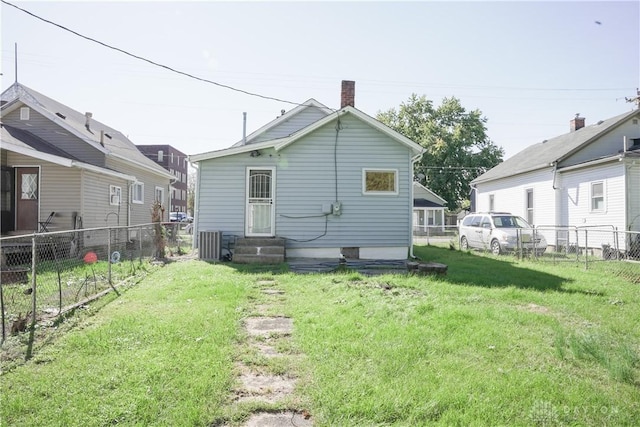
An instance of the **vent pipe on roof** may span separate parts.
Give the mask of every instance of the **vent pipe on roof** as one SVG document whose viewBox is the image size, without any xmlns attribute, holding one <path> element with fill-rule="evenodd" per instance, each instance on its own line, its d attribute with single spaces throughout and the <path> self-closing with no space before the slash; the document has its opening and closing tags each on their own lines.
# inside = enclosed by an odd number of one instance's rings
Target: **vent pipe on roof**
<svg viewBox="0 0 640 427">
<path fill-rule="evenodd" d="M 91 112 L 86 112 L 85 115 L 86 119 L 85 126 L 87 129 L 87 130 L 91 130 L 90 129 L 92 114 Z"/>
<path fill-rule="evenodd" d="M 573 132 L 582 128 L 585 126 L 585 118 L 581 117 L 579 113 L 576 113 L 576 114 L 575 118 L 570 121 L 570 131 Z"/>
<path fill-rule="evenodd" d="M 355 101 L 355 81 L 343 80 L 341 90 L 341 108 L 348 106 L 354 107 Z"/>
<path fill-rule="evenodd" d="M 243 132 L 242 145 L 245 145 L 246 143 L 246 130 L 247 116 L 247 112 L 243 112 Z"/>
</svg>

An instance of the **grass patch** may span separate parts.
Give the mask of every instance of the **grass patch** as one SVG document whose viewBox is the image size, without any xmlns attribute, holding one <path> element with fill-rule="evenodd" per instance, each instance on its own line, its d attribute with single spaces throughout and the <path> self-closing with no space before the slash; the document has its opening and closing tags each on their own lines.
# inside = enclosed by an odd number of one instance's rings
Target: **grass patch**
<svg viewBox="0 0 640 427">
<path fill-rule="evenodd" d="M 594 273 L 574 264 L 554 265 L 517 260 L 513 257 L 490 257 L 433 247 L 415 247 L 422 260 L 441 262 L 449 266 L 447 277 L 388 275 L 368 277 L 350 270 L 328 274 L 297 275 L 287 272 L 286 265 L 268 266 L 213 265 L 196 261 L 169 264 L 85 319 L 63 337 L 40 350 L 32 360 L 3 374 L 1 419 L 9 425 L 221 425 L 241 425 L 253 410 L 308 409 L 315 425 L 635 425 L 640 417 L 640 332 L 637 327 L 640 298 L 638 287 L 614 276 Z M 299 378 L 295 394 L 284 404 L 238 404 L 233 401 L 238 362 L 255 370 L 275 375 L 293 372 Z M 263 339 L 290 359 L 264 357 L 248 344 L 249 338 L 241 327 L 242 319 L 264 313 L 292 317 L 295 331 L 289 339 L 274 337 Z M 283 289 L 283 295 L 265 295 L 264 289 Z"/>
</svg>

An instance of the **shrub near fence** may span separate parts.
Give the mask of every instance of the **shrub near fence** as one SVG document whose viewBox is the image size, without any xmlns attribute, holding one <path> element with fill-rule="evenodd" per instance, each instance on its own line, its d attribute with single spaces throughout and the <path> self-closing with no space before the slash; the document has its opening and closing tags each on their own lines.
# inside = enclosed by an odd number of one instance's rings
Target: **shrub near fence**
<svg viewBox="0 0 640 427">
<path fill-rule="evenodd" d="M 158 252 L 155 243 L 156 223 L 137 226 L 89 229 L 44 233 L 0 238 L 1 260 L 0 296 L 2 323 L 2 341 L 9 335 L 23 331 L 38 320 L 46 317 L 53 318 L 107 290 L 113 289 L 115 284 L 135 275 L 144 267 L 143 260 L 158 256 Z M 184 224 L 165 223 L 160 228 L 167 255 L 185 253 L 191 250 L 190 234 L 184 232 Z"/>
</svg>

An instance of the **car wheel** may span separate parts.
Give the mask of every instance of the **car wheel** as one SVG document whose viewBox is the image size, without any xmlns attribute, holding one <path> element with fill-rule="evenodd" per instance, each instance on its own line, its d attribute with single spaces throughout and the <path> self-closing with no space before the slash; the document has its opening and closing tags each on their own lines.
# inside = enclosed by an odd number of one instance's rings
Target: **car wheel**
<svg viewBox="0 0 640 427">
<path fill-rule="evenodd" d="M 460 249 L 465 251 L 469 249 L 469 247 L 468 243 L 467 238 L 463 236 L 460 240 Z"/>
<path fill-rule="evenodd" d="M 500 245 L 498 241 L 498 240 L 493 239 L 491 242 L 491 246 L 490 244 L 492 254 L 494 255 L 498 255 L 502 252 L 501 249 Z"/>
</svg>

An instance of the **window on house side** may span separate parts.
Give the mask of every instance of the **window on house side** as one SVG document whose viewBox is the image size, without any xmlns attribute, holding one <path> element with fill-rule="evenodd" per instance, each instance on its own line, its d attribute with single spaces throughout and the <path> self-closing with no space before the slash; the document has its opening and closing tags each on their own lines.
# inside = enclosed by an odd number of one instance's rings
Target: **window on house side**
<svg viewBox="0 0 640 427">
<path fill-rule="evenodd" d="M 136 182 L 133 186 L 132 191 L 132 201 L 133 203 L 142 204 L 144 201 L 144 184 L 140 182 Z"/>
<path fill-rule="evenodd" d="M 398 194 L 398 170 L 367 169 L 363 169 L 363 194 L 394 195 Z"/>
<path fill-rule="evenodd" d="M 592 182 L 591 185 L 591 212 L 604 212 L 605 208 L 604 187 L 604 182 Z"/>
<path fill-rule="evenodd" d="M 20 120 L 29 120 L 30 118 L 30 108 L 28 107 L 21 107 L 20 110 Z"/>
<path fill-rule="evenodd" d="M 110 205 L 120 205 L 121 201 L 121 187 L 112 185 L 110 185 L 109 190 L 109 197 Z"/>
<path fill-rule="evenodd" d="M 534 223 L 534 210 L 533 193 L 533 189 L 527 189 L 526 192 L 526 209 L 527 221 L 530 225 Z"/>
<path fill-rule="evenodd" d="M 156 186 L 155 189 L 155 201 L 160 202 L 158 203 L 163 204 L 164 200 L 164 188 Z"/>
<path fill-rule="evenodd" d="M 495 202 L 494 204 L 495 199 L 494 194 L 490 194 L 489 197 L 489 211 L 491 212 L 495 211 Z"/>
<path fill-rule="evenodd" d="M 162 150 L 159 150 L 157 154 L 157 158 L 158 160 L 156 161 L 161 162 L 162 162 L 164 157 L 164 154 Z"/>
</svg>

